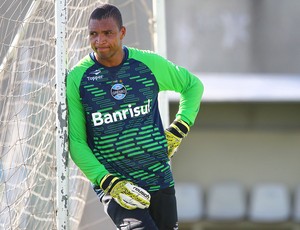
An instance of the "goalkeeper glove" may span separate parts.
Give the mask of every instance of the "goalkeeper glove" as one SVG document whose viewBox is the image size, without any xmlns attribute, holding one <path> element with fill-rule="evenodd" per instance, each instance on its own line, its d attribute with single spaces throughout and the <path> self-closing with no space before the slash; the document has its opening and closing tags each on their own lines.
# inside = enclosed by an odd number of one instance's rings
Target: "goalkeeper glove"
<svg viewBox="0 0 300 230">
<path fill-rule="evenodd" d="M 150 200 L 151 196 L 150 195 L 147 191 L 142 188 L 135 185 L 131 182 L 130 181 L 122 180 L 110 174 L 107 174 L 101 181 L 99 186 L 103 189 L 104 193 L 111 195 L 118 204 L 127 209 L 130 210 L 138 208 L 143 209 L 148 208 L 150 204 Z"/>
<path fill-rule="evenodd" d="M 181 120 L 175 120 L 170 126 L 170 127 L 165 130 L 165 135 L 167 140 L 168 148 L 168 157 L 171 158 L 177 150 L 183 138 L 186 137 L 190 129 L 189 125 L 183 121 Z"/>
</svg>

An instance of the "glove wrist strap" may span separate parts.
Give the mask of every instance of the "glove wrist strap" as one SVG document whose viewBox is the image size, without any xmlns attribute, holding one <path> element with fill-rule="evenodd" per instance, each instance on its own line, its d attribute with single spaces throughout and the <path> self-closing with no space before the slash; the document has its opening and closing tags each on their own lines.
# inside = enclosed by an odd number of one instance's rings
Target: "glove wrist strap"
<svg viewBox="0 0 300 230">
<path fill-rule="evenodd" d="M 188 132 L 189 132 L 190 128 L 184 121 L 179 120 L 175 120 L 170 126 L 167 130 L 169 131 L 176 136 L 180 138 L 186 137 Z"/>
<path fill-rule="evenodd" d="M 117 182 L 121 181 L 120 180 L 119 178 L 114 176 L 110 174 L 107 174 L 101 181 L 100 186 L 104 191 L 106 194 L 110 193 L 110 192 Z"/>
</svg>

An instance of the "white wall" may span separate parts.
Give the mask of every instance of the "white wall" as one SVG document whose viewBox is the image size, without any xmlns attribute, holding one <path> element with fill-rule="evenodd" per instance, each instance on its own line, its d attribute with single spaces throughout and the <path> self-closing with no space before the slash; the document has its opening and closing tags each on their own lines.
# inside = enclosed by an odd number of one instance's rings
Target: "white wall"
<svg viewBox="0 0 300 230">
<path fill-rule="evenodd" d="M 201 1 L 190 0 L 180 1 L 166 0 L 167 42 L 168 57 L 173 61 L 188 68 L 194 72 L 204 72 L 255 73 L 279 73 L 298 74 L 300 70 L 298 63 L 300 56 L 300 30 L 295 29 L 300 21 L 300 1 L 296 0 L 228 0 L 224 1 L 220 0 Z"/>
<path fill-rule="evenodd" d="M 227 180 L 236 180 L 242 183 L 248 187 L 250 187 L 259 182 L 282 182 L 293 188 L 300 183 L 299 177 L 300 173 L 300 169 L 299 165 L 300 159 L 300 131 L 296 132 L 247 131 L 233 131 L 229 130 L 215 131 L 211 130 L 201 131 L 196 130 L 190 133 L 189 137 L 185 140 L 183 144 L 173 160 L 173 168 L 176 181 L 193 181 L 198 183 L 206 188 L 216 182 Z"/>
<path fill-rule="evenodd" d="M 191 132 L 182 144 L 179 151 L 173 159 L 173 170 L 176 181 L 191 181 L 196 182 L 206 188 L 216 182 L 227 180 L 236 180 L 242 183 L 249 188 L 255 184 L 261 182 L 281 182 L 293 189 L 300 184 L 300 169 L 299 165 L 300 159 L 300 103 L 263 103 L 259 104 L 251 103 L 247 104 L 235 103 L 228 103 L 226 104 L 202 104 L 196 123 Z M 173 117 L 177 107 L 173 104 L 171 116 Z"/>
</svg>

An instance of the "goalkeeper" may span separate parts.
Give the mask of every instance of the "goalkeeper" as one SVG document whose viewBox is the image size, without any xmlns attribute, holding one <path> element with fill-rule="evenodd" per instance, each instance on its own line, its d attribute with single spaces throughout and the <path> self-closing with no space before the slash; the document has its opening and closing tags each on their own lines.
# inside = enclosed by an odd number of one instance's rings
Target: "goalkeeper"
<svg viewBox="0 0 300 230">
<path fill-rule="evenodd" d="M 177 66 L 160 56 L 151 52 L 123 46 L 122 41 L 126 33 L 126 29 L 123 25 L 120 11 L 114 5 L 106 4 L 97 8 L 92 12 L 88 24 L 89 39 L 92 51 L 83 58 L 69 73 L 67 79 L 67 96 L 69 120 L 70 155 L 75 163 L 91 182 L 106 211 L 118 229 L 138 229 L 159 230 L 177 229 L 178 225 L 174 181 L 170 167 L 170 159 L 176 151 L 182 140 L 187 135 L 197 116 L 203 91 L 203 86 L 200 80 L 184 68 Z M 170 90 L 180 93 L 179 109 L 170 127 L 164 130 L 162 124 L 158 106 L 158 92 Z"/>
</svg>

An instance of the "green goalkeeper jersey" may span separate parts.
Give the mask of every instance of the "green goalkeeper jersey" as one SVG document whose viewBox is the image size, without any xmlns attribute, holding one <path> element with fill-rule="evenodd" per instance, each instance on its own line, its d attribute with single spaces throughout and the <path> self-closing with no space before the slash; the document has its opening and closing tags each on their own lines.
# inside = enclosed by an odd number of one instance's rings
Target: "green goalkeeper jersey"
<svg viewBox="0 0 300 230">
<path fill-rule="evenodd" d="M 106 67 L 100 64 L 92 53 L 83 58 L 69 73 L 67 79 L 67 90 L 70 154 L 75 163 L 93 184 L 99 185 L 101 179 L 108 173 L 130 181 L 149 191 L 155 191 L 172 186 L 174 183 L 167 154 L 167 146 L 158 106 L 158 95 L 159 91 L 171 90 L 180 93 L 179 109 L 176 116 L 192 126 L 198 112 L 203 91 L 203 86 L 199 79 L 185 69 L 174 64 L 160 56 L 151 52 L 127 47 L 123 47 L 125 54 L 123 61 L 118 67 Z"/>
</svg>

